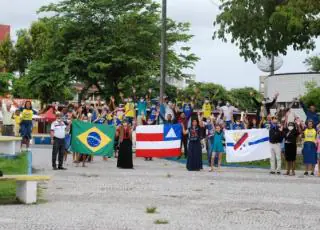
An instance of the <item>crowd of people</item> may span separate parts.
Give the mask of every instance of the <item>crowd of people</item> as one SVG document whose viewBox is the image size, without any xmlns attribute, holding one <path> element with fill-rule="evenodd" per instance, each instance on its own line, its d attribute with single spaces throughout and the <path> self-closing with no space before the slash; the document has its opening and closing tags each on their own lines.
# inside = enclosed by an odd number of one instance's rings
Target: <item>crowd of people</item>
<svg viewBox="0 0 320 230">
<path fill-rule="evenodd" d="M 286 160 L 286 175 L 295 175 L 295 165 L 298 141 L 303 140 L 303 156 L 305 167 L 305 175 L 314 175 L 315 166 L 320 160 L 320 131 L 319 118 L 315 106 L 311 105 L 308 109 L 299 99 L 293 99 L 292 106 L 277 106 L 276 112 L 272 117 L 271 110 L 275 105 L 279 95 L 277 93 L 271 101 L 265 99 L 258 101 L 252 93 L 251 96 L 256 106 L 256 114 L 251 116 L 227 102 L 220 102 L 215 105 L 207 98 L 204 99 L 202 109 L 194 109 L 195 102 L 193 98 L 187 99 L 178 105 L 171 101 L 166 97 L 156 100 L 152 100 L 150 94 L 142 97 L 136 97 L 134 89 L 133 96 L 125 97 L 121 94 L 117 104 L 114 96 L 108 101 L 97 100 L 93 103 L 83 101 L 78 104 L 74 103 L 64 106 L 60 111 L 56 105 L 57 120 L 51 124 L 51 132 L 53 148 L 52 161 L 53 169 L 64 169 L 63 164 L 65 154 L 70 150 L 72 120 L 76 119 L 87 122 L 117 126 L 114 153 L 118 160 L 117 167 L 122 168 L 133 168 L 132 151 L 134 144 L 132 135 L 137 125 L 176 124 L 181 124 L 182 130 L 181 152 L 187 160 L 186 168 L 190 171 L 198 171 L 203 169 L 202 160 L 202 148 L 206 149 L 210 171 L 215 171 L 215 165 L 220 171 L 223 153 L 225 153 L 225 139 L 224 134 L 225 130 L 259 129 L 264 128 L 269 130 L 269 135 L 271 151 L 270 161 L 271 169 L 270 174 L 280 174 L 281 168 L 281 157 L 283 152 Z M 31 137 L 32 123 L 32 115 L 37 113 L 32 109 L 31 102 L 26 102 L 24 106 L 15 112 L 10 111 L 10 103 L 2 103 L 3 125 L 2 135 L 20 135 L 23 139 L 22 143 L 29 147 L 29 141 Z M 307 118 L 306 122 L 302 122 L 300 118 L 295 114 L 291 108 L 294 103 L 300 103 L 306 114 Z M 85 167 L 85 161 L 93 161 L 93 156 L 79 153 L 73 153 L 73 161 L 79 165 L 80 161 Z M 57 154 L 59 163 L 57 168 L 56 164 Z M 151 157 L 144 160 L 152 160 Z"/>
</svg>

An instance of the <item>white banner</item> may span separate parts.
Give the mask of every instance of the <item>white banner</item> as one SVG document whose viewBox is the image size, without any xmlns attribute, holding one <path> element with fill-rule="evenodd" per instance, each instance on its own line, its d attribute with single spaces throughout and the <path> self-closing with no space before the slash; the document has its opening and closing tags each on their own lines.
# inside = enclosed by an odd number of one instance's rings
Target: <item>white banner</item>
<svg viewBox="0 0 320 230">
<path fill-rule="evenodd" d="M 269 141 L 269 130 L 265 129 L 253 129 L 249 130 L 229 130 L 225 132 L 226 144 L 226 159 L 228 163 L 235 162 L 247 162 L 266 159 L 271 157 L 271 151 Z"/>
</svg>

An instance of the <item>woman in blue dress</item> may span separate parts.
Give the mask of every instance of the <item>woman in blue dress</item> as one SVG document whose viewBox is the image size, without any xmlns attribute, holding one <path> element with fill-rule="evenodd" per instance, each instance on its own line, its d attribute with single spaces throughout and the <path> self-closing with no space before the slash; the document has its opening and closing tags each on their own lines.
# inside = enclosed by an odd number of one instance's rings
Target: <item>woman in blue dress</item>
<svg viewBox="0 0 320 230">
<path fill-rule="evenodd" d="M 214 171 L 214 159 L 217 154 L 218 156 L 218 170 L 220 170 L 221 166 L 222 158 L 222 154 L 225 152 L 224 147 L 225 138 L 224 133 L 221 126 L 219 125 L 216 126 L 216 132 L 215 130 L 213 141 L 211 150 L 212 150 L 211 168 L 210 171 Z"/>
<path fill-rule="evenodd" d="M 187 165 L 186 166 L 188 171 L 199 171 L 203 169 L 202 160 L 202 156 L 201 135 L 201 128 L 197 119 L 192 119 L 192 124 L 188 131 L 184 130 L 184 133 L 189 135 L 188 136 L 189 142 L 188 146 L 188 150 Z"/>
</svg>

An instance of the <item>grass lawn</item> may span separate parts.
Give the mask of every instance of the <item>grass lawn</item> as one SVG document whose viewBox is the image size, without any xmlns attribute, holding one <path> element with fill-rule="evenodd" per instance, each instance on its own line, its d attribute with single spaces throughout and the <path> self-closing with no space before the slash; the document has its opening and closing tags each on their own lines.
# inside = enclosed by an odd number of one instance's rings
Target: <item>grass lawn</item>
<svg viewBox="0 0 320 230">
<path fill-rule="evenodd" d="M 9 159 L 0 157 L 0 169 L 3 173 L 5 175 L 23 174 L 27 174 L 28 167 L 27 154 L 22 154 L 16 158 Z M 14 181 L 1 181 L 0 184 L 0 204 L 13 204 L 18 203 L 15 196 L 16 194 L 16 182 Z"/>
</svg>

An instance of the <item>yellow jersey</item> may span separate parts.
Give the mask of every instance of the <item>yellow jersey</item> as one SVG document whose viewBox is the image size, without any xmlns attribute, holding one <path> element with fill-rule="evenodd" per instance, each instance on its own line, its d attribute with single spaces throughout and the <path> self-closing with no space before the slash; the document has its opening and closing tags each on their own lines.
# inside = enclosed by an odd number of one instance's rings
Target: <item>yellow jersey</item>
<svg viewBox="0 0 320 230">
<path fill-rule="evenodd" d="M 203 117 L 208 118 L 210 117 L 212 112 L 212 108 L 210 104 L 211 103 L 205 104 L 207 103 L 203 104 L 203 108 L 202 109 L 203 113 Z"/>
<path fill-rule="evenodd" d="M 135 108 L 134 103 L 128 102 L 125 106 L 125 116 L 127 117 L 131 117 L 131 118 L 135 117 Z"/>
<path fill-rule="evenodd" d="M 16 125 L 19 125 L 21 122 L 21 116 L 20 115 L 18 116 L 19 115 L 14 115 L 13 117 Z"/>
<path fill-rule="evenodd" d="M 33 110 L 29 109 L 23 109 L 21 113 L 21 120 L 26 121 L 32 121 L 33 114 Z"/>
<path fill-rule="evenodd" d="M 304 132 L 304 141 L 307 142 L 315 142 L 317 138 L 317 133 L 315 129 L 306 129 Z"/>
</svg>

